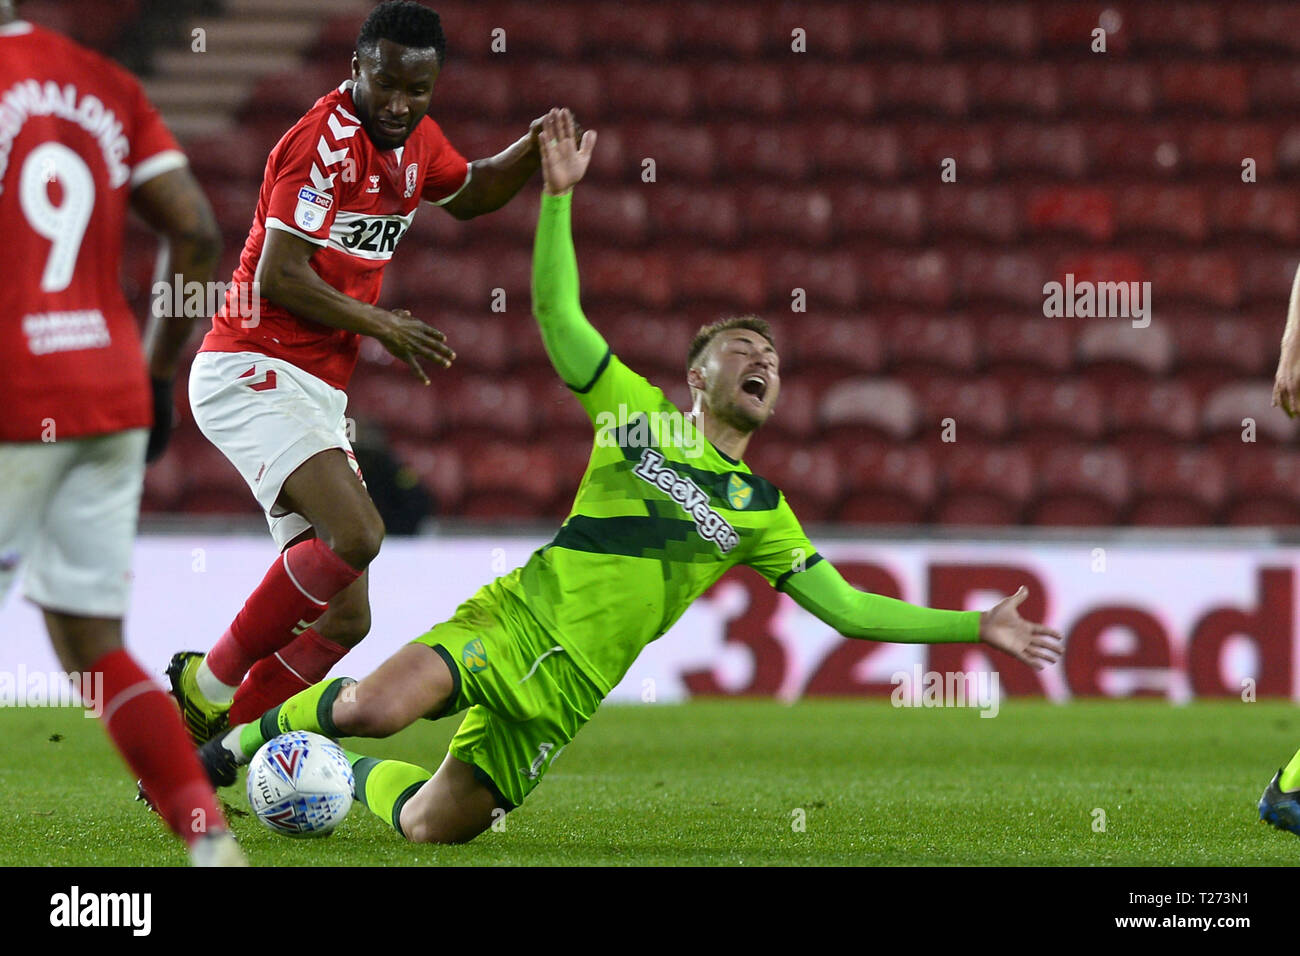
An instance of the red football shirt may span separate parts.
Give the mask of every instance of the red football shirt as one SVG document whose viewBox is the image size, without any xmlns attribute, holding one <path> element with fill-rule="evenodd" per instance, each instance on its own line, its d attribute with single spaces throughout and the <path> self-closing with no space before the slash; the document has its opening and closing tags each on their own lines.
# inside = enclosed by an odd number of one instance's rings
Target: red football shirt
<svg viewBox="0 0 1300 956">
<path fill-rule="evenodd" d="M 124 69 L 59 34 L 19 21 L 0 28 L 0 225 L 4 236 L 0 290 L 0 351 L 5 367 L 0 376 L 0 441 L 35 441 L 93 435 L 152 425 L 152 405 L 137 323 L 119 286 L 119 263 L 131 188 L 187 162 L 136 80 Z"/>
<path fill-rule="evenodd" d="M 344 390 L 356 364 L 360 335 L 332 328 L 293 313 L 253 293 L 252 284 L 268 228 L 284 230 L 321 246 L 309 262 L 323 281 L 347 296 L 374 305 L 380 294 L 383 271 L 423 199 L 441 205 L 455 196 L 469 180 L 469 164 L 450 144 L 436 123 L 426 114 L 401 148 L 382 151 L 371 142 L 355 113 L 350 80 L 320 99 L 270 152 L 253 224 L 225 299 L 202 346 L 203 351 L 251 351 L 287 361 Z"/>
</svg>

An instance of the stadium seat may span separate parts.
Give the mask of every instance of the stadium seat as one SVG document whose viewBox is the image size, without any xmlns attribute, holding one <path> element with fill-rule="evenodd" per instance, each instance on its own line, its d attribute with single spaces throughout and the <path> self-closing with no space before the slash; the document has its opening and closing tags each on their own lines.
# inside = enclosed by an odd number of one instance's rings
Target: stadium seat
<svg viewBox="0 0 1300 956">
<path fill-rule="evenodd" d="M 1192 315 L 1175 317 L 1166 322 L 1172 331 L 1180 374 L 1184 374 L 1193 369 L 1209 369 L 1217 373 L 1220 385 L 1228 377 L 1262 376 L 1271 374 L 1276 363 L 1276 338 L 1280 338 L 1280 330 L 1275 331 L 1281 320 L 1266 313 L 1261 319 L 1245 320 L 1241 317 L 1227 318 Z"/>
<path fill-rule="evenodd" d="M 1162 253 L 1153 255 L 1147 260 L 1153 296 L 1159 296 L 1159 303 L 1180 302 L 1213 305 L 1222 308 L 1235 308 L 1241 300 L 1243 287 L 1241 263 L 1228 253 L 1214 252 L 1196 252 L 1192 253 Z"/>
<path fill-rule="evenodd" d="M 948 159 L 954 159 L 959 183 L 994 175 L 998 169 L 998 137 L 990 125 L 917 123 L 907 125 L 901 156 L 901 163 L 930 177 Z M 877 138 L 895 135 L 890 131 L 875 134 Z M 819 148 L 817 154 L 819 161 L 823 154 Z"/>
<path fill-rule="evenodd" d="M 716 127 L 719 171 L 723 178 L 750 177 L 767 181 L 773 178 L 792 181 L 802 180 L 808 177 L 810 164 L 810 145 L 798 136 L 793 136 L 779 125 L 740 123 L 729 123 Z M 673 151 L 688 148 L 674 143 Z"/>
<path fill-rule="evenodd" d="M 740 308 L 754 310 L 762 307 L 766 299 L 764 260 L 758 252 L 728 253 L 701 251 L 683 255 L 675 249 L 672 279 L 676 300 L 680 302 L 716 302 L 729 309 Z"/>
<path fill-rule="evenodd" d="M 435 497 L 435 513 L 441 516 L 456 515 L 465 492 L 464 464 L 459 450 L 449 441 L 429 442 L 403 440 L 394 442 L 393 451 L 396 458 L 416 473 L 425 489 Z"/>
<path fill-rule="evenodd" d="M 1272 385 L 1268 381 L 1255 380 L 1235 383 L 1223 386 L 1211 393 L 1205 403 L 1202 415 L 1202 426 L 1205 436 L 1215 440 L 1216 446 L 1225 450 L 1247 448 L 1250 444 L 1294 442 L 1296 437 L 1296 424 L 1278 410 L 1271 407 Z M 1250 427 L 1250 422 L 1254 423 L 1255 442 L 1243 441 L 1243 435 Z"/>
<path fill-rule="evenodd" d="M 867 293 L 862 287 L 862 281 L 872 282 L 874 270 L 878 270 L 877 279 L 883 282 L 887 276 L 898 285 L 894 288 L 900 294 L 906 294 L 911 287 L 906 284 L 913 279 L 906 268 L 891 268 L 896 260 L 880 257 L 872 258 L 857 252 L 826 252 L 822 253 L 788 250 L 783 247 L 780 251 L 770 251 L 763 254 L 768 298 L 775 308 L 788 309 L 793 303 L 794 290 L 802 289 L 806 298 L 805 307 L 814 311 L 836 308 L 853 309 Z M 910 262 L 915 272 L 915 259 Z"/>
<path fill-rule="evenodd" d="M 889 333 L 891 348 L 891 372 L 899 377 L 910 378 L 922 377 L 934 374 L 958 373 L 973 374 L 979 366 L 980 358 L 975 329 L 971 322 L 959 316 L 938 318 L 922 315 L 906 314 L 892 321 Z"/>
<path fill-rule="evenodd" d="M 561 434 L 581 434 L 589 443 L 592 429 L 592 421 L 574 393 L 561 379 L 553 367 L 547 361 L 535 366 L 517 371 L 510 379 L 524 388 L 532 407 L 533 429 L 535 434 L 550 436 Z M 634 371 L 649 376 L 657 373 L 656 369 L 631 363 Z"/>
<path fill-rule="evenodd" d="M 943 10 L 936 6 L 886 0 L 886 2 L 870 2 L 859 5 L 859 23 L 870 24 L 870 29 L 857 29 L 856 34 L 863 50 L 937 56 L 947 48 Z"/>
<path fill-rule="evenodd" d="M 675 183 L 657 184 L 647 197 L 649 221 L 659 242 L 701 241 L 714 245 L 733 245 L 741 234 L 741 212 L 735 191 L 730 189 L 682 186 Z"/>
<path fill-rule="evenodd" d="M 972 111 L 981 114 L 997 113 L 1048 118 L 1057 115 L 1061 109 L 1062 97 L 1058 87 L 1057 70 L 1052 64 L 1008 61 L 986 61 L 973 68 L 969 89 Z"/>
<path fill-rule="evenodd" d="M 978 4 L 949 4 L 944 11 L 948 26 L 947 42 L 951 50 L 964 52 L 979 51 L 984 55 L 993 54 L 1015 60 L 1026 58 L 1036 51 L 1039 39 L 1038 24 L 1033 7 L 1024 3 L 986 2 Z"/>
<path fill-rule="evenodd" d="M 871 238 L 881 241 L 895 241 L 905 243 L 918 243 L 925 236 L 927 225 L 921 193 L 913 188 L 879 188 L 860 185 L 851 185 L 840 189 L 829 191 L 829 199 L 837 236 L 849 238 Z"/>
<path fill-rule="evenodd" d="M 1142 184 L 1120 188 L 1115 205 L 1117 231 L 1122 236 L 1149 237 L 1172 237 L 1180 240 L 1199 243 L 1206 239 L 1210 231 L 1210 220 L 1203 191 L 1197 187 Z"/>
<path fill-rule="evenodd" d="M 578 122 L 591 126 L 594 118 L 602 116 L 604 110 L 605 88 L 601 71 L 590 65 L 569 64 L 548 60 L 527 60 L 514 66 L 510 73 L 512 105 L 515 112 L 522 110 L 531 116 L 539 116 L 559 103 L 572 110 Z M 488 61 L 499 69 L 498 61 Z M 515 39 L 510 36 L 508 43 Z"/>
<path fill-rule="evenodd" d="M 1080 179 L 1088 170 L 1088 141 L 1082 129 L 1076 124 L 1042 124 L 1011 123 L 1001 126 L 996 135 L 996 154 L 998 167 L 1007 174 L 1039 173 L 1057 180 Z"/>
<path fill-rule="evenodd" d="M 1107 58 L 1107 62 L 1094 63 L 1073 61 L 1062 68 L 1060 80 L 1064 111 L 1071 115 L 1092 116 L 1108 114 L 1127 114 L 1139 116 L 1152 112 L 1156 99 L 1156 84 L 1152 68 L 1141 62 L 1114 62 Z M 1130 129 L 1126 124 L 1123 128 L 1126 133 Z"/>
<path fill-rule="evenodd" d="M 440 125 L 462 118 L 481 120 L 508 120 L 525 101 L 516 75 L 504 70 L 494 61 L 475 61 L 458 59 L 452 67 L 440 72 L 430 114 Z"/>
<path fill-rule="evenodd" d="M 456 353 L 455 367 L 459 369 L 478 370 L 499 373 L 509 366 L 511 359 L 510 338 L 504 315 L 463 313 L 443 313 L 424 317 L 426 321 L 444 334 L 449 345 Z"/>
<path fill-rule="evenodd" d="M 1030 523 L 1035 525 L 1092 526 L 1112 525 L 1120 522 L 1130 494 L 1129 472 L 1123 455 L 1115 450 L 1085 447 L 1058 447 L 1045 455 L 1041 469 L 1041 490 L 1037 501 L 1031 508 Z"/>
<path fill-rule="evenodd" d="M 1245 303 L 1271 304 L 1281 315 L 1285 315 L 1285 309 L 1300 262 L 1300 257 L 1293 252 L 1273 251 L 1262 251 L 1240 258 L 1242 281 L 1241 298 Z"/>
<path fill-rule="evenodd" d="M 516 380 L 503 380 L 499 377 L 464 374 L 460 376 L 449 376 L 445 385 L 440 382 L 439 389 L 442 399 L 443 416 L 459 436 L 472 430 L 476 434 L 525 438 L 532 435 L 535 423 L 533 398 L 523 383 Z"/>
<path fill-rule="evenodd" d="M 1233 2 L 1231 14 L 1224 17 L 1224 33 L 1225 47 L 1237 53 L 1280 53 L 1293 55 L 1300 52 L 1300 10 L 1288 3 L 1268 2 L 1240 2 Z"/>
<path fill-rule="evenodd" d="M 819 427 L 817 409 L 822 389 L 819 383 L 802 376 L 783 380 L 774 411 L 764 429 L 792 440 L 808 440 L 817 433 Z M 677 407 L 686 407 L 684 403 Z"/>
<path fill-rule="evenodd" d="M 1229 502 L 1224 517 L 1227 524 L 1239 526 L 1275 526 L 1300 524 L 1300 497 L 1296 494 L 1300 486 L 1300 451 L 1270 449 L 1264 445 L 1244 445 L 1228 459 L 1229 467 Z"/>
<path fill-rule="evenodd" d="M 953 295 L 953 274 L 947 258 L 938 251 L 926 251 L 914 253 L 889 251 L 871 252 L 864 250 L 857 258 L 865 287 L 861 296 L 874 302 L 894 302 L 909 306 L 918 306 L 940 310 L 948 305 Z M 839 281 L 847 283 L 851 277 L 840 277 Z"/>
<path fill-rule="evenodd" d="M 425 386 L 404 363 L 386 370 L 355 375 L 348 388 L 347 417 L 355 421 L 362 417 L 373 421 L 383 429 L 389 441 L 404 439 L 429 441 L 445 428 L 449 415 L 446 381 L 429 362 L 423 362 L 427 373 L 437 383 Z"/>
<path fill-rule="evenodd" d="M 1292 189 L 1252 183 L 1232 186 L 1215 192 L 1212 207 L 1212 217 L 1216 234 L 1221 237 L 1239 234 L 1260 235 L 1286 245 L 1294 245 L 1300 238 L 1300 205 Z"/>
<path fill-rule="evenodd" d="M 686 181 L 710 179 L 714 174 L 718 157 L 715 153 L 714 135 L 708 128 L 656 121 L 626 123 L 623 128 L 624 136 L 625 165 L 635 168 L 638 175 L 644 171 L 644 159 L 655 160 L 655 182 L 679 184 Z M 601 145 L 597 147 L 596 154 L 602 152 L 604 129 L 601 129 Z M 628 169 L 618 171 L 626 182 Z M 724 163 L 731 172 L 736 168 Z"/>
<path fill-rule="evenodd" d="M 493 6 L 493 26 L 506 30 L 506 53 L 520 53 L 550 57 L 560 61 L 574 61 L 583 45 L 583 29 L 587 4 L 551 2 L 541 6 L 508 2 Z M 478 48 L 486 51 L 492 34 L 485 30 L 478 40 Z"/>
<path fill-rule="evenodd" d="M 1109 393 L 1110 443 L 1128 451 L 1140 451 L 1156 445 L 1193 442 L 1198 435 L 1200 426 L 1199 404 L 1193 391 L 1180 381 L 1164 381 L 1155 383 L 1134 382 L 1118 384 Z"/>
<path fill-rule="evenodd" d="M 751 9 L 744 4 L 700 1 L 674 5 L 674 34 L 679 52 L 691 56 L 723 56 L 743 61 L 757 59 L 765 40 L 763 21 L 747 12 Z"/>
<path fill-rule="evenodd" d="M 788 93 L 786 105 L 792 116 L 800 118 L 811 116 L 833 115 L 839 117 L 856 117 L 864 120 L 876 112 L 877 94 L 871 70 L 864 64 L 824 65 L 812 70 L 801 70 L 787 73 Z M 815 17 L 814 11 L 823 8 L 812 7 L 807 11 Z M 809 26 L 810 33 L 815 28 Z"/>
<path fill-rule="evenodd" d="M 964 186 L 955 189 L 955 184 L 943 184 L 930 190 L 927 199 L 929 223 L 935 235 L 947 237 L 968 236 L 993 242 L 1011 244 L 1021 237 L 1020 213 L 1013 193 L 1005 187 Z"/>
<path fill-rule="evenodd" d="M 1212 122 L 1200 121 L 1186 130 L 1187 157 L 1190 167 L 1195 170 L 1230 172 L 1240 176 L 1243 158 L 1249 157 L 1256 160 L 1258 176 L 1262 179 L 1273 174 L 1275 167 L 1275 155 L 1279 134 L 1273 126 L 1262 122 L 1246 123 Z"/>
<path fill-rule="evenodd" d="M 661 254 L 644 252 L 626 253 L 613 250 L 596 250 L 583 254 L 581 275 L 584 304 L 589 305 L 611 299 L 636 305 L 663 308 L 673 300 L 672 279 L 667 257 Z"/>
<path fill-rule="evenodd" d="M 1287 61 L 1258 63 L 1249 74 L 1251 109 L 1259 114 L 1273 111 L 1291 111 L 1300 106 L 1300 65 Z"/>
<path fill-rule="evenodd" d="M 879 68 L 875 74 L 877 89 L 877 108 L 880 113 L 903 114 L 912 117 L 930 116 L 957 119 L 965 116 L 968 108 L 968 95 L 966 74 L 960 65 L 929 61 L 892 63 Z"/>
<path fill-rule="evenodd" d="M 1154 51 L 1199 55 L 1214 54 L 1222 43 L 1221 4 L 1179 2 L 1158 4 L 1149 6 L 1135 5 L 1127 12 L 1124 29 L 1132 34 L 1135 51 L 1147 55 Z"/>
<path fill-rule="evenodd" d="M 420 246 L 410 250 L 402 250 L 400 267 L 385 271 L 385 286 L 396 282 L 404 294 L 408 294 L 418 301 L 434 303 L 443 308 L 462 308 L 472 311 L 485 308 L 490 304 L 491 288 L 495 285 L 489 273 L 488 263 L 480 256 L 459 251 L 435 251 Z M 412 304 L 407 306 L 414 311 L 419 306 Z"/>
<path fill-rule="evenodd" d="M 1030 457 L 1024 450 L 1016 447 L 988 447 L 960 441 L 936 449 L 933 455 L 943 475 L 944 489 L 935 502 L 933 520 L 943 525 L 982 525 L 993 526 L 1020 523 L 1027 502 L 1031 499 L 1035 486 L 1035 474 Z"/>
<path fill-rule="evenodd" d="M 1209 451 L 1160 449 L 1140 455 L 1134 474 L 1136 479 L 1135 499 L 1128 519 L 1131 524 L 1142 526 L 1191 526 L 1213 524 L 1226 495 L 1226 472 L 1218 456 Z"/>
<path fill-rule="evenodd" d="M 1000 306 L 1008 304 L 1040 311 L 1043 305 L 1043 287 L 1049 276 L 1046 263 L 1036 254 L 1031 252 L 1000 252 L 972 249 L 957 256 L 952 268 L 963 297 L 968 303 L 983 302 Z"/>
<path fill-rule="evenodd" d="M 1139 125 L 1129 122 L 1119 122 L 1111 120 L 1088 125 L 1086 136 L 1092 168 L 1106 171 L 1113 175 L 1130 175 L 1154 181 L 1175 177 L 1184 171 L 1187 161 L 1186 150 L 1178 131 L 1171 123 L 1144 121 Z"/>
<path fill-rule="evenodd" d="M 915 384 L 914 389 L 922 409 L 922 437 L 927 443 L 944 445 L 945 420 L 952 419 L 953 426 L 952 435 L 958 443 L 972 435 L 981 439 L 1003 439 L 1011 429 L 1012 413 L 1006 393 L 998 381 L 981 377 L 965 376 L 960 377 L 930 377 Z"/>
<path fill-rule="evenodd" d="M 1162 104 L 1165 108 L 1179 108 L 1200 115 L 1207 113 L 1225 116 L 1240 116 L 1246 112 L 1249 100 L 1246 69 L 1242 64 L 1197 62 L 1165 63 L 1158 68 L 1159 85 Z"/>
<path fill-rule="evenodd" d="M 656 68 L 671 60 L 671 54 L 680 25 L 675 11 L 659 3 L 644 1 L 640 2 L 600 3 L 590 5 L 583 17 L 586 52 L 590 55 L 619 59 L 625 57 L 643 58 L 654 63 Z"/>
<path fill-rule="evenodd" d="M 825 190 L 815 189 L 784 188 L 777 186 L 758 186 L 744 192 L 739 199 L 740 208 L 744 210 L 746 233 L 750 238 L 769 237 L 794 245 L 813 246 L 825 245 L 830 242 L 833 232 L 832 216 L 833 204 Z"/>
<path fill-rule="evenodd" d="M 1104 318 L 1091 321 L 1080 330 L 1077 337 L 1077 362 L 1083 377 L 1101 389 L 1109 389 L 1123 382 L 1142 380 L 1167 374 L 1173 364 L 1176 349 L 1168 326 L 1157 320 L 1143 327 L 1135 327 L 1132 321 L 1124 318 Z"/>
<path fill-rule="evenodd" d="M 1051 186 L 1032 189 L 1025 202 L 1025 220 L 1031 233 L 1075 235 L 1094 242 L 1105 242 L 1111 239 L 1115 231 L 1116 214 L 1112 197 L 1108 190 L 1091 187 Z"/>
<path fill-rule="evenodd" d="M 796 366 L 800 377 L 807 375 L 809 365 L 820 368 L 835 367 L 858 374 L 879 372 L 885 364 L 885 345 L 879 324 L 866 316 L 834 317 L 814 315 L 799 316 L 792 328 L 788 345 L 779 339 L 777 345 L 782 355 L 782 370 Z"/>
<path fill-rule="evenodd" d="M 600 324 L 606 339 L 613 352 L 632 368 L 644 374 L 648 368 L 664 369 L 684 375 L 687 349 L 699 326 L 688 319 L 647 312 L 635 312 L 614 316 Z"/>
<path fill-rule="evenodd" d="M 632 120 L 643 118 L 668 121 L 681 121 L 690 117 L 694 111 L 697 97 L 693 74 L 689 67 L 662 62 L 649 62 L 627 60 L 600 64 L 600 79 L 604 88 L 604 115 L 621 117 Z"/>
<path fill-rule="evenodd" d="M 1066 440 L 1098 441 L 1105 432 L 1108 424 L 1105 405 L 1100 391 L 1085 380 L 1065 380 L 1027 381 L 1015 397 L 1013 405 L 1018 423 L 1017 439 L 1027 447 L 1055 446 Z"/>
<path fill-rule="evenodd" d="M 780 116 L 786 108 L 786 68 L 773 64 L 749 61 L 712 63 L 698 66 L 693 70 L 693 84 L 703 111 L 720 116 L 737 116 L 761 119 Z"/>
<path fill-rule="evenodd" d="M 818 409 L 818 419 L 829 435 L 838 432 L 865 441 L 874 433 L 885 438 L 899 440 L 912 438 L 921 425 L 921 410 L 914 396 L 906 386 L 896 381 L 869 379 L 850 379 L 832 385 L 821 398 Z"/>
<path fill-rule="evenodd" d="M 649 206 L 652 199 L 644 188 L 603 186 L 588 184 L 584 190 L 574 190 L 572 218 L 576 246 L 589 236 L 604 244 L 637 245 L 644 243 L 649 235 Z M 529 202 L 519 202 L 518 206 L 528 211 L 535 231 L 537 212 Z"/>
<path fill-rule="evenodd" d="M 850 6 L 837 3 L 814 2 L 797 4 L 782 4 L 777 10 L 771 29 L 766 31 L 766 54 L 777 58 L 791 54 L 794 28 L 802 29 L 807 50 L 820 61 L 829 58 L 840 59 L 850 57 L 860 48 L 863 21 L 859 12 Z M 824 68 L 813 71 L 797 71 L 801 73 L 823 72 Z"/>
<path fill-rule="evenodd" d="M 791 442 L 763 435 L 753 441 L 752 450 L 746 456 L 746 461 L 754 473 L 768 480 L 783 492 L 802 522 L 817 522 L 829 519 L 842 490 L 843 480 L 842 466 L 826 447 L 802 442 Z"/>
<path fill-rule="evenodd" d="M 1038 9 L 1043 52 L 1085 55 L 1090 51 L 1093 30 L 1097 28 L 1106 5 L 1094 2 L 1078 2 L 1065 4 L 1050 4 Z M 1120 21 L 1118 30 L 1109 26 L 1107 50 L 1112 55 L 1126 48 L 1128 39 Z"/>
<path fill-rule="evenodd" d="M 558 467 L 553 453 L 545 441 L 525 446 L 509 442 L 486 442 L 474 447 L 473 453 L 465 456 L 466 491 L 459 513 L 468 518 L 529 518 L 543 513 L 551 503 L 558 490 Z"/>
<path fill-rule="evenodd" d="M 980 337 L 988 373 L 1008 382 L 1017 382 L 1032 377 L 1058 376 L 1071 369 L 1074 353 L 1072 332 L 1069 323 L 1041 317 L 1024 319 L 1000 315 L 980 325 Z"/>
<path fill-rule="evenodd" d="M 839 174 L 852 176 L 855 182 L 863 178 L 886 180 L 897 178 L 903 169 L 904 155 L 900 138 L 894 128 L 827 121 L 799 129 L 791 126 L 784 139 L 805 144 L 815 177 L 818 181 Z M 939 166 L 936 158 L 933 168 Z"/>
<path fill-rule="evenodd" d="M 862 524 L 916 524 L 925 521 L 937 488 L 936 469 L 927 452 L 921 447 L 893 447 L 886 445 L 871 444 L 859 446 L 850 453 L 844 462 L 846 477 L 845 495 L 836 515 L 836 522 Z"/>
</svg>

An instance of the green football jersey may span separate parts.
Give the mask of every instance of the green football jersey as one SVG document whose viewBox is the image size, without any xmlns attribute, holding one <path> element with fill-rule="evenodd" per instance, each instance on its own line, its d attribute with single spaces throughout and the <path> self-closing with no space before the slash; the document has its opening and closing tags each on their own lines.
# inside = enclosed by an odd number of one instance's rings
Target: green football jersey
<svg viewBox="0 0 1300 956">
<path fill-rule="evenodd" d="M 591 457 L 568 518 L 553 541 L 533 554 L 524 567 L 503 580 L 605 694 L 619 682 L 646 644 L 664 634 L 693 601 L 736 564 L 750 565 L 779 589 L 794 570 L 807 568 L 820 560 L 780 490 L 745 466 L 718 451 L 658 389 L 608 353 L 589 386 L 574 390 L 597 428 Z"/>
</svg>

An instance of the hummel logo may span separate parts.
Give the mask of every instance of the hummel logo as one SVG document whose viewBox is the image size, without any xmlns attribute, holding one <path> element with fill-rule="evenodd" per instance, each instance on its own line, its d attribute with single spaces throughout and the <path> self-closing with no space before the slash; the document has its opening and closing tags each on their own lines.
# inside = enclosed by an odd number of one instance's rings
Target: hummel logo
<svg viewBox="0 0 1300 956">
<path fill-rule="evenodd" d="M 369 176 L 370 185 L 366 192 L 369 193 L 378 193 L 379 191 L 380 176 L 376 175 Z"/>
</svg>

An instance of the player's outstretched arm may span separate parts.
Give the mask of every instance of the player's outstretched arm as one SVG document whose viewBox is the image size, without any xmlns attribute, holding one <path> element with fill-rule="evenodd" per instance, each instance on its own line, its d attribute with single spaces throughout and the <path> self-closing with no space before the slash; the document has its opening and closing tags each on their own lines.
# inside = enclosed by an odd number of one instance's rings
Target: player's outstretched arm
<svg viewBox="0 0 1300 956">
<path fill-rule="evenodd" d="M 543 118 L 542 163 L 545 182 L 535 241 L 532 280 L 533 309 L 547 353 L 561 378 L 571 387 L 582 389 L 593 381 L 609 350 L 605 341 L 587 319 L 580 304 L 577 262 L 571 232 L 571 207 L 572 189 L 585 173 L 597 135 L 592 131 L 585 132 L 580 148 L 573 141 L 573 120 L 567 111 L 553 110 Z"/>
<path fill-rule="evenodd" d="M 281 229 L 269 228 L 255 275 L 259 295 L 297 315 L 330 327 L 342 329 L 375 338 L 393 355 L 408 362 L 425 384 L 430 382 L 419 363 L 420 358 L 433 361 L 445 368 L 450 366 L 456 355 L 447 344 L 445 335 L 404 310 L 388 311 L 351 298 L 325 282 L 310 265 L 310 259 L 321 247 Z"/>
<path fill-rule="evenodd" d="M 1272 397 L 1272 406 L 1281 408 L 1292 419 L 1300 410 L 1300 270 L 1299 268 L 1293 282 L 1285 327 L 1281 342 L 1280 355 Z"/>
<path fill-rule="evenodd" d="M 1061 636 L 1051 628 L 1023 620 L 1016 610 L 1029 592 L 1024 587 L 986 612 L 941 610 L 924 607 L 859 590 L 848 584 L 829 562 L 823 560 L 790 577 L 784 589 L 805 609 L 847 637 L 899 643 L 929 643 L 984 642 L 1039 670 L 1057 661 L 1062 651 Z"/>
<path fill-rule="evenodd" d="M 131 207 L 163 240 L 155 272 L 154 284 L 180 282 L 182 292 L 194 282 L 206 288 L 214 277 L 221 251 L 221 234 L 209 202 L 187 166 L 154 176 L 136 187 L 130 197 Z M 144 347 L 153 394 L 154 425 L 149 438 L 146 456 L 150 462 L 161 455 L 167 443 L 172 423 L 172 389 L 180 354 L 192 331 L 193 316 L 159 314 L 154 311 L 144 337 Z M 177 297 L 168 296 L 166 301 L 176 301 Z"/>
<path fill-rule="evenodd" d="M 510 201 L 535 174 L 541 162 L 540 138 L 545 116 L 531 122 L 529 132 L 497 155 L 473 161 L 471 165 L 470 178 L 464 189 L 451 200 L 442 204 L 442 208 L 458 219 L 465 220 L 497 210 Z"/>
</svg>

